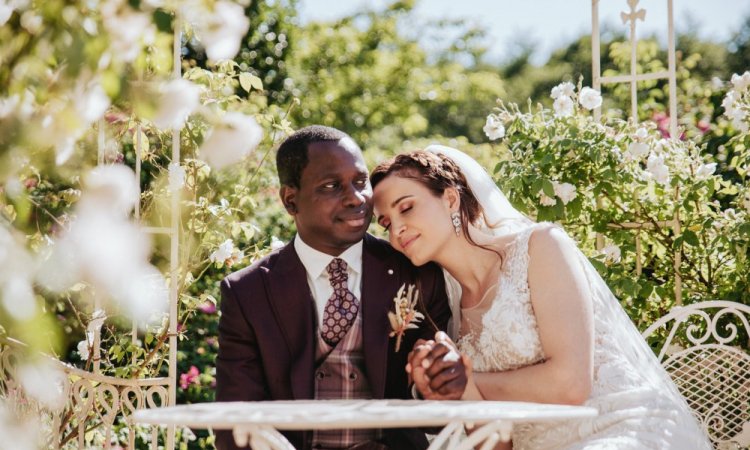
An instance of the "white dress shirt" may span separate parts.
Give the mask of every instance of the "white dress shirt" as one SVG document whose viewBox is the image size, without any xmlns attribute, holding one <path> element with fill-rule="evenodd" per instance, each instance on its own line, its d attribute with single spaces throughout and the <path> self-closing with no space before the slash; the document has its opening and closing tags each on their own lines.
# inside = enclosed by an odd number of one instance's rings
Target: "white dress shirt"
<svg viewBox="0 0 750 450">
<path fill-rule="evenodd" d="M 329 275 L 326 269 L 328 265 L 335 257 L 316 250 L 305 243 L 297 233 L 294 242 L 294 247 L 306 271 L 308 284 L 316 305 L 319 325 L 328 300 L 334 292 L 329 280 Z M 347 262 L 348 288 L 361 303 L 361 281 L 363 240 L 360 240 L 337 257 Z"/>
</svg>

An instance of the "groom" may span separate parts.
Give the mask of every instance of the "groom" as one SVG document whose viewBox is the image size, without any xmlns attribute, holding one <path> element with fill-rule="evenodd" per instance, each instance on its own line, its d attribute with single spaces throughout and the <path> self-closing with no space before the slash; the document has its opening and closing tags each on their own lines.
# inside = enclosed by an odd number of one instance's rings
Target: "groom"
<svg viewBox="0 0 750 450">
<path fill-rule="evenodd" d="M 366 233 L 372 214 L 372 191 L 361 150 L 348 135 L 336 129 L 320 126 L 311 126 L 298 130 L 279 146 L 276 162 L 281 186 L 280 196 L 286 210 L 294 219 L 298 232 L 293 241 L 249 267 L 229 275 L 221 284 L 222 295 L 217 368 L 217 401 L 283 400 L 296 399 L 363 399 L 412 398 L 405 369 L 408 355 L 417 339 L 431 339 L 435 332 L 427 319 L 417 329 L 406 332 L 399 351 L 395 352 L 395 339 L 389 338 L 390 326 L 387 313 L 394 310 L 393 299 L 401 285 L 414 284 L 419 288 L 424 308 L 438 328 L 445 330 L 450 314 L 442 273 L 437 266 L 430 264 L 417 268 L 387 243 Z M 427 447 L 425 436 L 419 430 L 402 428 L 374 430 L 284 431 L 285 435 L 297 449 L 422 449 Z M 449 396 L 459 397 L 465 385 L 465 378 L 444 376 L 448 381 L 441 390 Z M 218 432 L 217 447 L 221 450 L 236 449 L 230 432 Z M 464 372 L 446 367 L 445 374 Z"/>
</svg>

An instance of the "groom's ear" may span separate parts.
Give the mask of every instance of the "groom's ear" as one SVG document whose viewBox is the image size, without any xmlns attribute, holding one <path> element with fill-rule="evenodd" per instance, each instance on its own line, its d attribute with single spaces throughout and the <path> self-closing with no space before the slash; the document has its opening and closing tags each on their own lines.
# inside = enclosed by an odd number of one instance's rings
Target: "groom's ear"
<svg viewBox="0 0 750 450">
<path fill-rule="evenodd" d="M 456 211 L 460 206 L 460 196 L 458 191 L 453 187 L 449 187 L 444 190 L 443 195 L 443 200 L 446 206 L 449 210 Z"/>
<path fill-rule="evenodd" d="M 279 191 L 279 195 L 286 210 L 289 214 L 293 216 L 297 213 L 297 209 L 296 200 L 297 189 L 293 187 L 285 185 L 282 185 Z"/>
</svg>

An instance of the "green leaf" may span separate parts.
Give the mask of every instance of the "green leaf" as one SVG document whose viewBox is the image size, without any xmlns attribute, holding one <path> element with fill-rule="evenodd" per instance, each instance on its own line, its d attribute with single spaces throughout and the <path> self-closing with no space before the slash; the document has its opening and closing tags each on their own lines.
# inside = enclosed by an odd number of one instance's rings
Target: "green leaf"
<svg viewBox="0 0 750 450">
<path fill-rule="evenodd" d="M 250 73 L 244 72 L 239 75 L 240 86 L 247 92 L 250 92 L 250 89 L 263 90 L 263 85 L 262 80 L 258 77 Z"/>
<path fill-rule="evenodd" d="M 700 245 L 698 237 L 694 231 L 688 229 L 683 232 L 682 236 L 685 243 L 689 245 L 694 247 L 698 247 Z"/>
<path fill-rule="evenodd" d="M 542 184 L 542 189 L 547 196 L 553 198 L 555 198 L 554 186 L 550 180 L 548 179 L 543 179 Z"/>
<path fill-rule="evenodd" d="M 172 26 L 173 16 L 165 11 L 158 8 L 153 14 L 153 21 L 156 25 L 158 30 L 165 33 L 172 33 Z"/>
</svg>

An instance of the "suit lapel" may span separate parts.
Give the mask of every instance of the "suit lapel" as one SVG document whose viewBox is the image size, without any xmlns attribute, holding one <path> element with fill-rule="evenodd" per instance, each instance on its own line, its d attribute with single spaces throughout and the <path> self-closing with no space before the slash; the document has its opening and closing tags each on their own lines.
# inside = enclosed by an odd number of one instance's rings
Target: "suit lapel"
<svg viewBox="0 0 750 450">
<path fill-rule="evenodd" d="M 267 272 L 269 291 L 269 301 L 273 310 L 277 323 L 282 332 L 289 354 L 291 369 L 291 386 L 294 399 L 312 399 L 314 395 L 313 375 L 314 369 L 315 340 L 313 299 L 309 289 L 306 272 L 294 248 L 293 241 L 280 251 L 278 259 L 273 269 Z"/>
<path fill-rule="evenodd" d="M 365 364 L 372 393 L 374 398 L 379 399 L 384 397 L 388 355 L 388 334 L 390 330 L 387 313 L 392 306 L 392 299 L 382 292 L 395 292 L 395 288 L 390 286 L 396 282 L 392 271 L 388 273 L 389 268 L 384 260 L 373 249 L 373 237 L 366 235 L 364 239 L 362 273 L 362 287 L 361 291 L 363 312 L 363 348 L 365 359 Z"/>
</svg>

